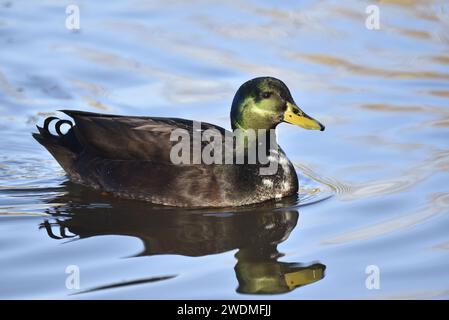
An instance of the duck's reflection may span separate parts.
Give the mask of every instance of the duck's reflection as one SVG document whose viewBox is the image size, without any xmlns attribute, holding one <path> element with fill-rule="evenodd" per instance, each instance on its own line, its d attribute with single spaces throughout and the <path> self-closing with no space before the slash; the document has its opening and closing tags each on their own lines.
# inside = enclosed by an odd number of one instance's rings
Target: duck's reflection
<svg viewBox="0 0 449 320">
<path fill-rule="evenodd" d="M 53 239 L 65 239 L 75 237 L 84 238 L 101 235 L 125 235 L 140 238 L 145 248 L 139 256 L 167 254 L 176 254 L 188 256 L 202 256 L 237 249 L 235 271 L 239 284 L 237 291 L 241 293 L 262 294 L 270 294 L 288 292 L 300 286 L 312 283 L 323 278 L 325 266 L 319 263 L 307 265 L 277 261 L 282 255 L 277 249 L 277 245 L 286 240 L 298 221 L 298 211 L 294 209 L 277 209 L 270 205 L 242 209 L 238 211 L 221 209 L 212 211 L 200 210 L 171 209 L 160 207 L 155 207 L 143 202 L 118 200 L 108 196 L 104 196 L 87 189 L 67 183 L 67 193 L 52 200 L 51 203 L 60 203 L 47 212 L 54 217 L 44 222 L 41 226 Z M 290 205 L 297 199 L 287 199 L 279 205 L 283 207 Z"/>
</svg>

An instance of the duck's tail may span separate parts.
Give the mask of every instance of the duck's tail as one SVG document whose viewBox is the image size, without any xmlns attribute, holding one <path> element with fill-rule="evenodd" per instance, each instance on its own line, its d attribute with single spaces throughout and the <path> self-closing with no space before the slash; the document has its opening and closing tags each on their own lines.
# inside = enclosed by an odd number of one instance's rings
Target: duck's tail
<svg viewBox="0 0 449 320">
<path fill-rule="evenodd" d="M 32 133 L 32 136 L 52 154 L 52 155 L 66 172 L 70 175 L 74 174 L 73 165 L 74 161 L 83 148 L 82 147 L 74 132 L 74 124 L 69 120 L 64 120 L 54 117 L 49 117 L 45 119 L 43 127 L 37 126 L 39 133 Z M 70 125 L 70 129 L 64 134 L 61 130 L 61 126 L 65 124 Z M 50 124 L 54 122 L 54 129 L 57 134 L 52 134 L 49 129 Z"/>
</svg>

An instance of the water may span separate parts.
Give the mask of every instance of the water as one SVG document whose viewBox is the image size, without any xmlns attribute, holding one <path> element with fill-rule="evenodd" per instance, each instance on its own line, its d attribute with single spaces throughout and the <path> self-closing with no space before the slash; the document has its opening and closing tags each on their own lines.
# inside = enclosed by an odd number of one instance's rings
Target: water
<svg viewBox="0 0 449 320">
<path fill-rule="evenodd" d="M 65 29 L 65 6 L 73 2 L 49 1 L 30 2 L 0 0 L 0 298 L 241 298 L 303 299 L 320 298 L 422 298 L 448 299 L 449 295 L 449 54 L 449 7 L 446 1 L 379 1 L 380 31 L 365 28 L 366 6 L 374 1 L 283 1 L 276 4 L 265 1 L 229 1 L 211 4 L 200 0 L 185 4 L 181 1 L 110 1 L 106 4 L 79 1 L 81 30 L 74 32 Z M 297 167 L 301 182 L 300 196 L 269 205 L 221 210 L 179 210 L 115 199 L 67 182 L 67 177 L 50 155 L 30 137 L 35 125 L 64 108 L 133 115 L 173 116 L 210 122 L 229 128 L 229 111 L 234 91 L 247 79 L 263 75 L 275 76 L 286 82 L 299 106 L 327 126 L 325 132 L 310 132 L 288 125 L 279 126 L 279 143 Z M 366 285 L 370 265 L 380 271 L 380 289 L 368 290 Z M 72 265 L 80 269 L 80 289 L 67 289 L 66 283 Z"/>
</svg>

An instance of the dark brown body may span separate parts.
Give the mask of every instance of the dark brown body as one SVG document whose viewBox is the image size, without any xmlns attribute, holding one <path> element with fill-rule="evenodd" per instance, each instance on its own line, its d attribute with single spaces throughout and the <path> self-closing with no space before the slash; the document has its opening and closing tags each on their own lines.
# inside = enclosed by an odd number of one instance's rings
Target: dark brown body
<svg viewBox="0 0 449 320">
<path fill-rule="evenodd" d="M 294 167 L 279 148 L 279 167 L 275 175 L 261 176 L 258 165 L 212 164 L 188 164 L 174 165 L 170 159 L 170 150 L 176 142 L 170 141 L 170 136 L 173 130 L 181 128 L 193 134 L 192 121 L 182 119 L 120 116 L 74 111 L 63 111 L 74 119 L 74 124 L 67 120 L 59 120 L 56 124 L 57 135 L 52 135 L 48 129 L 50 122 L 58 118 L 47 118 L 43 128 L 38 127 L 40 134 L 32 134 L 53 156 L 67 173 L 71 180 L 124 198 L 145 200 L 156 204 L 186 207 L 222 207 L 252 204 L 292 195 L 297 192 L 298 182 Z M 216 129 L 224 136 L 226 129 L 202 122 L 202 129 Z M 72 128 L 65 134 L 61 133 L 60 126 L 65 123 L 70 124 Z"/>
</svg>

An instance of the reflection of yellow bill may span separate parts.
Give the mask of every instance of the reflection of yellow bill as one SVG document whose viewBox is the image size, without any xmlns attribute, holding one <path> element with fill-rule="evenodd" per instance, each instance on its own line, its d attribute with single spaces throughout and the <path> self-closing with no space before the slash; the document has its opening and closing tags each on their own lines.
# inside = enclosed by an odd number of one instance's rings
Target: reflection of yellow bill
<svg viewBox="0 0 449 320">
<path fill-rule="evenodd" d="M 307 268 L 298 271 L 284 274 L 284 278 L 288 287 L 291 290 L 298 286 L 306 285 L 320 280 L 324 277 L 324 269 L 320 268 Z"/>
<path fill-rule="evenodd" d="M 294 104 L 287 102 L 287 110 L 284 112 L 283 121 L 292 124 L 297 125 L 306 129 L 317 130 L 324 131 L 325 127 L 321 123 L 304 113 L 299 107 Z"/>
</svg>

